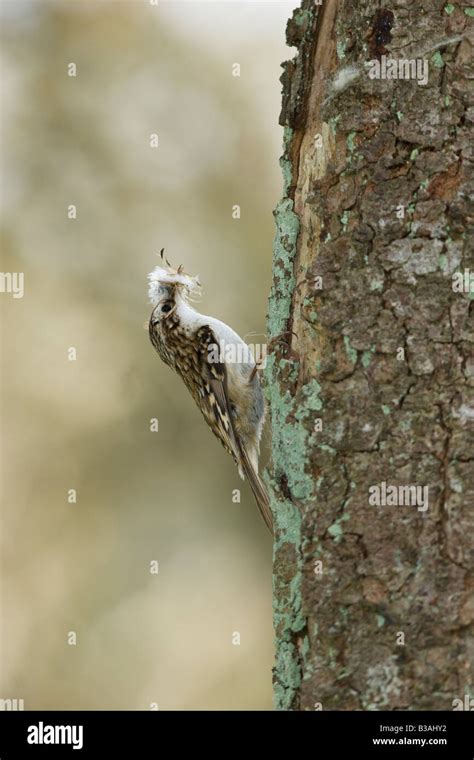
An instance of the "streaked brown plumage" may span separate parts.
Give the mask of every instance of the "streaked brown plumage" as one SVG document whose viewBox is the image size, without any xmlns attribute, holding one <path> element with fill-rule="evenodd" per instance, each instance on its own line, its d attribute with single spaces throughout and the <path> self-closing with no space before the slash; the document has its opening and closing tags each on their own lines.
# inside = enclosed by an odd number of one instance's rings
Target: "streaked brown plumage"
<svg viewBox="0 0 474 760">
<path fill-rule="evenodd" d="M 155 305 L 149 321 L 150 340 L 163 361 L 180 375 L 213 432 L 236 463 L 242 477 L 246 476 L 251 487 L 261 514 L 269 530 L 273 532 L 273 522 L 267 492 L 258 474 L 259 443 L 264 417 L 264 403 L 260 383 L 253 359 L 233 364 L 223 361 L 210 360 L 210 350 L 225 340 L 228 344 L 235 343 L 248 349 L 238 335 L 226 325 L 213 318 L 201 315 L 190 306 L 186 297 L 191 289 L 193 280 L 179 271 L 157 267 L 151 275 L 150 296 Z"/>
</svg>

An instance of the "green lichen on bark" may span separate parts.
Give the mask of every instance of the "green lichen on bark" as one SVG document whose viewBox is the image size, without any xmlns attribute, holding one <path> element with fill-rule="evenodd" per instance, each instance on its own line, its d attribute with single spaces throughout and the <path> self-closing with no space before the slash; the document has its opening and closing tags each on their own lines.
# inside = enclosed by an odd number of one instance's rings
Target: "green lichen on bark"
<svg viewBox="0 0 474 760">
<path fill-rule="evenodd" d="M 292 480 L 305 477 L 300 471 L 305 459 L 304 439 L 299 441 L 294 425 L 288 421 L 294 410 L 294 399 L 280 388 L 282 379 L 294 376 L 297 371 L 295 363 L 282 357 L 280 350 L 269 355 L 265 372 L 266 380 L 266 393 L 271 416 L 272 440 L 272 467 L 269 475 L 276 534 L 274 549 L 274 624 L 276 635 L 275 690 L 275 706 L 280 709 L 290 709 L 301 680 L 301 669 L 298 662 L 297 637 L 304 625 L 300 615 L 301 607 L 300 587 L 301 583 L 301 559 L 299 549 L 301 538 L 301 521 L 299 513 L 290 499 L 286 498 L 287 477 Z M 274 250 L 274 283 L 269 301 L 268 324 L 268 334 L 276 343 L 280 338 L 284 342 L 287 337 L 284 333 L 290 317 L 292 289 L 294 285 L 293 266 L 299 225 L 299 221 L 293 210 L 292 199 L 284 198 L 275 211 L 276 231 Z M 288 468 L 288 455 L 291 449 L 294 468 Z"/>
<path fill-rule="evenodd" d="M 294 500 L 311 498 L 313 486 L 308 459 L 308 442 L 312 434 L 312 417 L 321 407 L 318 384 L 312 381 L 300 389 L 296 399 L 289 388 L 296 383 L 300 364 L 287 350 L 291 340 L 288 331 L 296 282 L 294 270 L 300 221 L 294 210 L 294 153 L 302 132 L 298 132 L 304 122 L 307 106 L 308 84 L 312 75 L 312 58 L 315 41 L 315 23 L 318 11 L 310 0 L 305 0 L 286 27 L 288 44 L 299 46 L 295 62 L 286 65 L 282 80 L 284 87 L 283 106 L 280 123 L 284 126 L 283 155 L 280 161 L 283 177 L 283 197 L 274 212 L 276 227 L 273 262 L 273 283 L 269 300 L 268 329 L 271 349 L 265 373 L 267 398 L 270 411 L 272 434 L 272 462 L 268 477 L 275 520 L 276 534 L 274 548 L 274 624 L 276 636 L 276 657 L 274 676 L 275 706 L 279 709 L 293 709 L 304 669 L 303 663 L 308 650 L 308 638 L 305 631 L 306 623 L 301 604 L 302 567 L 301 558 L 301 514 Z"/>
<path fill-rule="evenodd" d="M 294 286 L 293 264 L 296 251 L 296 244 L 299 228 L 299 220 L 293 210 L 293 200 L 284 197 L 279 203 L 274 213 L 277 230 L 274 243 L 273 274 L 273 282 L 269 305 L 268 320 L 268 333 L 270 338 L 275 338 L 281 334 L 288 323 L 290 315 L 292 293 Z"/>
<path fill-rule="evenodd" d="M 319 395 L 319 387 L 315 380 L 303 386 L 296 399 L 287 392 L 281 393 L 280 379 L 295 368 L 293 364 L 281 358 L 277 364 L 274 356 L 270 356 L 267 366 L 267 396 L 271 412 L 272 440 L 272 467 L 270 479 L 276 534 L 274 549 L 275 570 L 274 575 L 274 623 L 276 635 L 275 693 L 275 706 L 279 709 L 290 709 L 293 705 L 296 692 L 300 685 L 304 659 L 308 645 L 305 633 L 306 621 L 302 613 L 301 590 L 302 580 L 301 541 L 301 514 L 294 501 L 311 499 L 314 486 L 308 463 L 309 440 L 312 434 L 308 424 L 312 419 L 315 411 L 320 411 L 322 404 Z M 291 499 L 284 497 L 287 492 L 291 493 Z"/>
<path fill-rule="evenodd" d="M 363 66 L 374 43 L 379 3 L 373 0 L 361 6 L 337 0 L 317 11 L 306 1 L 290 26 L 291 44 L 298 45 L 297 59 L 285 67 L 282 122 L 285 127 L 284 196 L 275 213 L 274 281 L 269 306 L 270 355 L 266 375 L 272 430 L 272 455 L 269 482 L 276 527 L 274 558 L 274 613 L 276 637 L 275 702 L 279 709 L 351 709 L 450 709 L 452 700 L 473 688 L 467 661 L 469 631 L 474 622 L 472 599 L 473 550 L 468 535 L 473 532 L 463 505 L 474 496 L 472 435 L 474 364 L 469 352 L 473 343 L 471 294 L 455 295 L 450 284 L 453 272 L 474 266 L 467 200 L 473 186 L 469 129 L 468 89 L 472 75 L 466 45 L 448 41 L 466 34 L 472 21 L 458 6 L 425 0 L 422 18 L 403 0 L 394 0 L 392 37 L 387 52 L 397 57 L 408 49 L 415 58 L 419 38 L 439 41 L 429 52 L 429 85 L 423 88 L 414 81 L 379 82 L 362 75 L 340 95 L 331 92 L 332 76 L 343 66 Z M 368 494 L 371 483 L 429 483 L 431 498 L 429 512 L 368 510 Z M 407 644 L 398 647 L 395 633 L 405 630 Z M 320 153 L 313 143 L 317 133 L 325 136 Z M 325 286 L 318 291 L 313 284 L 321 275 Z M 323 562 L 323 574 L 315 574 L 317 561 Z"/>
</svg>

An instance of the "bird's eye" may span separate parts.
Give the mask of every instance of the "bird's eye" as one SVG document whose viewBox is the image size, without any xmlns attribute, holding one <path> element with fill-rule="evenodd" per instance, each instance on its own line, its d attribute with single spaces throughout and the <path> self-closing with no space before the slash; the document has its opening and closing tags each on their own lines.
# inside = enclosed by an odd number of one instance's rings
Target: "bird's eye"
<svg viewBox="0 0 474 760">
<path fill-rule="evenodd" d="M 165 303 L 161 308 L 161 312 L 164 313 L 168 313 L 171 311 L 172 307 L 173 306 L 169 303 Z"/>
</svg>

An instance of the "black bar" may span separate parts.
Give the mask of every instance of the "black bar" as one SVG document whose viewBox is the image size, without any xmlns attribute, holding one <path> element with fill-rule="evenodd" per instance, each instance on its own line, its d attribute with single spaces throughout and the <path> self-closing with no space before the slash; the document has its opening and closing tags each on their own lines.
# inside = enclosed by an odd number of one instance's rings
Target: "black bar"
<svg viewBox="0 0 474 760">
<path fill-rule="evenodd" d="M 194 755 L 200 750 L 225 757 L 240 751 L 243 760 L 260 745 L 268 755 L 273 746 L 281 754 L 286 746 L 294 758 L 304 745 L 315 760 L 337 757 L 410 758 L 449 758 L 453 760 L 474 760 L 474 724 L 472 710 L 450 712 L 252 712 L 130 711 L 116 712 L 34 711 L 0 712 L 0 760 L 13 760 L 24 757 L 113 757 L 115 753 L 133 758 L 167 756 L 189 748 Z M 53 738 L 57 744 L 46 743 Z"/>
</svg>

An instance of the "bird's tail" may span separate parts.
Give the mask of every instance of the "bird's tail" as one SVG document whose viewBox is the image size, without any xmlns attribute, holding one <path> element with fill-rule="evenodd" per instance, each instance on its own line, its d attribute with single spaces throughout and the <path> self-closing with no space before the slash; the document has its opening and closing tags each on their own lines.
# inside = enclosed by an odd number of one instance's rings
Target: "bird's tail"
<svg viewBox="0 0 474 760">
<path fill-rule="evenodd" d="M 241 465 L 247 479 L 254 495 L 259 511 L 269 531 L 273 536 L 273 519 L 268 496 L 265 486 L 251 462 L 245 449 L 241 447 L 242 460 Z"/>
</svg>

